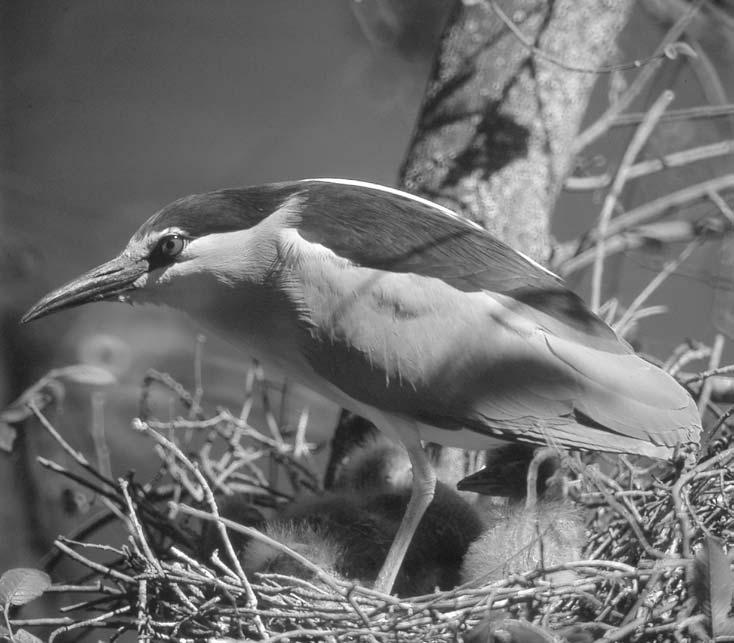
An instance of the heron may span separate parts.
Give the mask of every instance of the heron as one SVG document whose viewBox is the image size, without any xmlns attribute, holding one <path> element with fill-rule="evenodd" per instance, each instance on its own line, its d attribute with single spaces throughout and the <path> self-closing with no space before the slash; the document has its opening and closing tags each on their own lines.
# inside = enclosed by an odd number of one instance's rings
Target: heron
<svg viewBox="0 0 734 643">
<path fill-rule="evenodd" d="M 119 255 L 43 297 L 21 320 L 26 322 L 60 310 L 95 301 L 162 304 L 184 311 L 206 327 L 339 405 L 366 418 L 406 446 L 413 470 L 412 490 L 405 514 L 376 582 L 375 588 L 389 593 L 416 528 L 433 495 L 436 478 L 421 441 L 480 450 L 504 441 L 669 458 L 678 447 L 699 442 L 701 419 L 691 396 L 668 374 L 639 356 L 552 272 L 445 207 L 393 188 L 347 179 L 312 179 L 206 192 L 181 198 L 158 211 L 137 230 Z"/>
</svg>

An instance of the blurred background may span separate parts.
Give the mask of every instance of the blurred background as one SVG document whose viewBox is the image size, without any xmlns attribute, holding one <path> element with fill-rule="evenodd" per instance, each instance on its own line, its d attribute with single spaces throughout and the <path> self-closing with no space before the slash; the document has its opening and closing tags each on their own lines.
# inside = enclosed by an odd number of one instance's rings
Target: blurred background
<svg viewBox="0 0 734 643">
<path fill-rule="evenodd" d="M 368 39 L 349 3 L 336 0 L 312 2 L 170 1 L 156 2 L 0 0 L 0 300 L 2 315 L 0 408 L 52 367 L 77 362 L 100 364 L 117 374 L 119 384 L 106 390 L 102 412 L 116 476 L 134 467 L 143 479 L 158 465 L 149 445 L 128 428 L 137 412 L 142 378 L 149 367 L 169 372 L 187 386 L 193 387 L 196 328 L 183 316 L 156 308 L 134 310 L 124 305 L 89 307 L 22 328 L 17 317 L 42 293 L 119 251 L 137 226 L 166 203 L 185 194 L 219 188 L 317 176 L 355 177 L 392 185 L 409 139 L 446 7 L 445 2 L 425 3 L 426 10 L 415 14 L 410 36 L 394 41 L 390 27 Z M 0 568 L 34 564 L 56 536 L 85 517 L 90 505 L 72 486 L 34 465 L 36 454 L 67 461 L 54 442 L 34 425 L 11 455 L 0 453 Z M 248 360 L 209 337 L 203 351 L 203 382 L 208 409 L 223 403 L 237 410 L 243 401 Z M 93 452 L 91 387 L 69 383 L 63 403 L 49 417 L 76 448 Z M 338 410 L 290 386 L 282 420 L 292 424 L 308 403 L 311 426 L 323 439 L 336 425 Z"/>
<path fill-rule="evenodd" d="M 2 311 L 0 406 L 10 401 L 50 367 L 79 362 L 102 364 L 118 375 L 120 385 L 106 389 L 101 418 L 94 418 L 90 387 L 69 385 L 64 403 L 52 413 L 54 422 L 78 448 L 91 449 L 90 423 L 103 423 L 112 454 L 115 476 L 133 467 L 143 475 L 157 464 L 127 426 L 136 413 L 142 378 L 148 367 L 168 371 L 187 386 L 193 386 L 196 328 L 183 316 L 156 309 L 135 310 L 119 304 L 84 307 L 19 328 L 17 317 L 43 293 L 115 254 L 144 219 L 178 196 L 218 188 L 318 176 L 350 177 L 392 185 L 409 142 L 442 24 L 452 3 L 438 0 L 407 1 L 383 12 L 337 0 L 208 0 L 0 0 L 0 304 Z M 37 430 L 23 435 L 23 448 L 0 456 L 0 569 L 34 563 L 56 535 L 83 517 L 87 501 L 76 497 L 64 504 L 58 478 L 21 465 L 40 454 L 53 458 L 58 447 Z M 639 334 L 645 350 L 662 357 L 686 336 L 711 341 L 715 285 L 728 287 L 729 274 L 720 266 L 720 246 L 707 243 L 649 302 L 667 304 L 670 313 L 644 322 Z M 208 337 L 203 349 L 205 403 L 235 406 L 242 403 L 248 360 Z M 730 155 L 638 181 L 624 197 L 627 208 L 734 167 Z M 731 122 L 724 118 L 703 122 L 662 124 L 648 147 L 648 156 L 732 137 Z M 595 221 L 605 192 L 562 194 L 553 219 L 554 234 L 561 241 L 577 237 Z M 676 91 L 675 109 L 703 103 L 701 82 L 684 59 L 669 62 L 632 109 L 638 111 L 668 86 Z M 617 264 L 605 294 L 628 302 L 651 279 L 668 254 L 628 253 Z M 638 10 L 619 42 L 624 61 L 649 55 L 670 26 L 663 14 Z M 284 423 L 293 423 L 305 405 L 311 408 L 310 426 L 321 441 L 334 427 L 338 410 L 291 386 L 287 395 Z M 584 164 L 598 173 L 615 167 L 633 129 L 619 127 L 588 151 Z M 714 65 L 726 70 L 733 53 L 725 32 L 704 24 L 698 31 Z M 587 121 L 591 121 L 609 103 L 607 80 L 596 90 Z M 587 280 L 582 274 L 570 283 L 586 295 Z M 722 75 L 731 98 L 731 74 Z"/>
</svg>

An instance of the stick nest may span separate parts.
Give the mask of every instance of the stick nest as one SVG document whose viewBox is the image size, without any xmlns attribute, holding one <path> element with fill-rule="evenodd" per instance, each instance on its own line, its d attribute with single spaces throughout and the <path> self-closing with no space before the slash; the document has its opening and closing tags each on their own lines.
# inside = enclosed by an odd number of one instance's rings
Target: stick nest
<svg viewBox="0 0 734 643">
<path fill-rule="evenodd" d="M 584 559 L 545 569 L 531 569 L 488 585 L 477 581 L 443 592 L 400 600 L 332 576 L 253 529 L 219 516 L 223 499 L 239 494 L 254 508 L 278 507 L 289 495 L 269 484 L 264 467 L 276 467 L 286 473 L 293 492 L 304 487 L 319 491 L 319 478 L 305 465 L 311 461 L 301 425 L 291 433 L 275 423 L 265 396 L 268 431 L 253 429 L 247 418 L 251 402 L 237 416 L 224 409 L 205 415 L 198 400 L 166 375 L 150 372 L 143 388 L 140 417 L 133 422 L 134 429 L 146 433 L 161 462 L 159 474 L 145 484 L 130 475 L 116 481 L 96 468 L 59 436 L 33 400 L 28 406 L 77 461 L 82 474 L 44 460 L 43 465 L 88 487 L 101 497 L 107 509 L 69 537 L 58 537 L 49 569 L 62 559 L 71 559 L 82 568 L 77 584 L 52 586 L 68 605 L 60 618 L 9 621 L 13 627 L 53 626 L 50 641 L 71 630 L 94 630 L 113 639 L 131 630 L 142 640 L 194 641 L 233 638 L 242 640 L 407 641 L 491 640 L 467 634 L 480 622 L 528 625 L 536 638 L 508 637 L 503 640 L 638 641 L 694 640 L 711 636 L 712 605 L 730 590 L 731 576 L 727 566 L 722 587 L 709 586 L 702 594 L 691 590 L 697 553 L 712 534 L 731 541 L 734 447 L 721 437 L 701 461 L 676 468 L 622 458 L 580 467 L 575 501 L 587 515 Z M 294 557 L 309 572 L 301 578 L 274 574 L 245 575 L 236 552 L 239 535 L 260 539 Z M 166 386 L 183 405 L 188 418 L 162 422 L 149 418 L 145 403 L 153 386 Z M 115 520 L 125 537 L 118 546 L 94 544 L 95 527 Z M 552 576 L 548 573 L 561 570 L 572 573 Z"/>
</svg>

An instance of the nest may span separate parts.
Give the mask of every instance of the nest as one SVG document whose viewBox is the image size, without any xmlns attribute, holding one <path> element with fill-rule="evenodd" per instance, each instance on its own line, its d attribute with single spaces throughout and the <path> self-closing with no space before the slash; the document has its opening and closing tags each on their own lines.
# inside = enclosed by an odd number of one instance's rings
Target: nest
<svg viewBox="0 0 734 643">
<path fill-rule="evenodd" d="M 220 516 L 221 500 L 239 493 L 252 507 L 276 507 L 287 494 L 270 486 L 262 468 L 277 463 L 293 487 L 319 489 L 318 477 L 304 464 L 309 448 L 301 425 L 289 434 L 269 415 L 267 432 L 258 431 L 247 420 L 250 398 L 239 415 L 224 409 L 205 415 L 199 401 L 168 376 L 151 371 L 143 388 L 140 416 L 132 427 L 148 436 L 162 463 L 154 479 L 144 483 L 131 476 L 116 481 L 100 471 L 59 436 L 33 399 L 25 403 L 77 462 L 81 473 L 44 460 L 42 465 L 87 487 L 103 498 L 107 509 L 71 536 L 57 538 L 51 567 L 61 558 L 73 560 L 83 569 L 76 584 L 50 587 L 70 603 L 61 617 L 9 621 L 13 628 L 53 627 L 49 641 L 71 631 L 90 631 L 113 640 L 125 632 L 135 632 L 141 640 L 201 641 L 232 638 L 249 640 L 388 641 L 472 641 L 470 631 L 481 623 L 528 624 L 544 640 L 690 640 L 709 637 L 718 617 L 711 610 L 731 588 L 729 566 L 719 574 L 697 551 L 718 552 L 712 534 L 731 540 L 734 449 L 722 437 L 707 458 L 678 469 L 643 466 L 624 458 L 581 468 L 576 503 L 586 511 L 587 541 L 583 559 L 515 574 L 491 585 L 476 581 L 442 592 L 407 598 L 392 597 L 335 577 L 300 555 L 252 528 Z M 236 552 L 238 533 L 259 540 L 295 559 L 307 573 L 291 576 L 264 573 L 246 576 Z M 152 386 L 166 386 L 181 403 L 188 417 L 167 422 L 151 419 L 145 402 Z M 94 544 L 95 527 L 115 520 L 126 534 L 121 545 Z M 218 542 L 216 549 L 202 552 L 202 541 Z M 696 578 L 712 581 L 693 592 Z"/>
</svg>

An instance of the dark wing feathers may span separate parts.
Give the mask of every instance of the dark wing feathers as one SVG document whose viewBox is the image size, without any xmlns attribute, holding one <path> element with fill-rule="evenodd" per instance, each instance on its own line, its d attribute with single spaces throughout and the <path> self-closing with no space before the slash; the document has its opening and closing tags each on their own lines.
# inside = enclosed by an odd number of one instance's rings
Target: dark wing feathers
<svg viewBox="0 0 734 643">
<path fill-rule="evenodd" d="M 531 262 L 491 235 L 467 222 L 448 216 L 438 209 L 396 194 L 363 187 L 315 181 L 309 182 L 299 230 L 306 240 L 325 245 L 338 254 L 359 265 L 397 272 L 408 272 L 440 278 L 460 290 L 473 291 L 484 289 L 500 292 L 531 287 L 555 288 L 561 284 L 561 280 Z"/>
<path fill-rule="evenodd" d="M 404 196 L 365 187 L 309 180 L 308 187 L 301 195 L 304 199 L 298 229 L 304 239 L 327 247 L 337 254 L 360 266 L 397 272 L 408 272 L 440 279 L 459 290 L 473 292 L 484 290 L 506 295 L 539 313 L 537 322 L 555 334 L 577 336 L 579 341 L 591 342 L 601 349 L 616 353 L 630 353 L 630 348 L 616 336 L 612 330 L 587 308 L 579 297 L 564 286 L 561 279 L 532 262 L 484 230 L 444 213 L 439 209 Z"/>
</svg>

